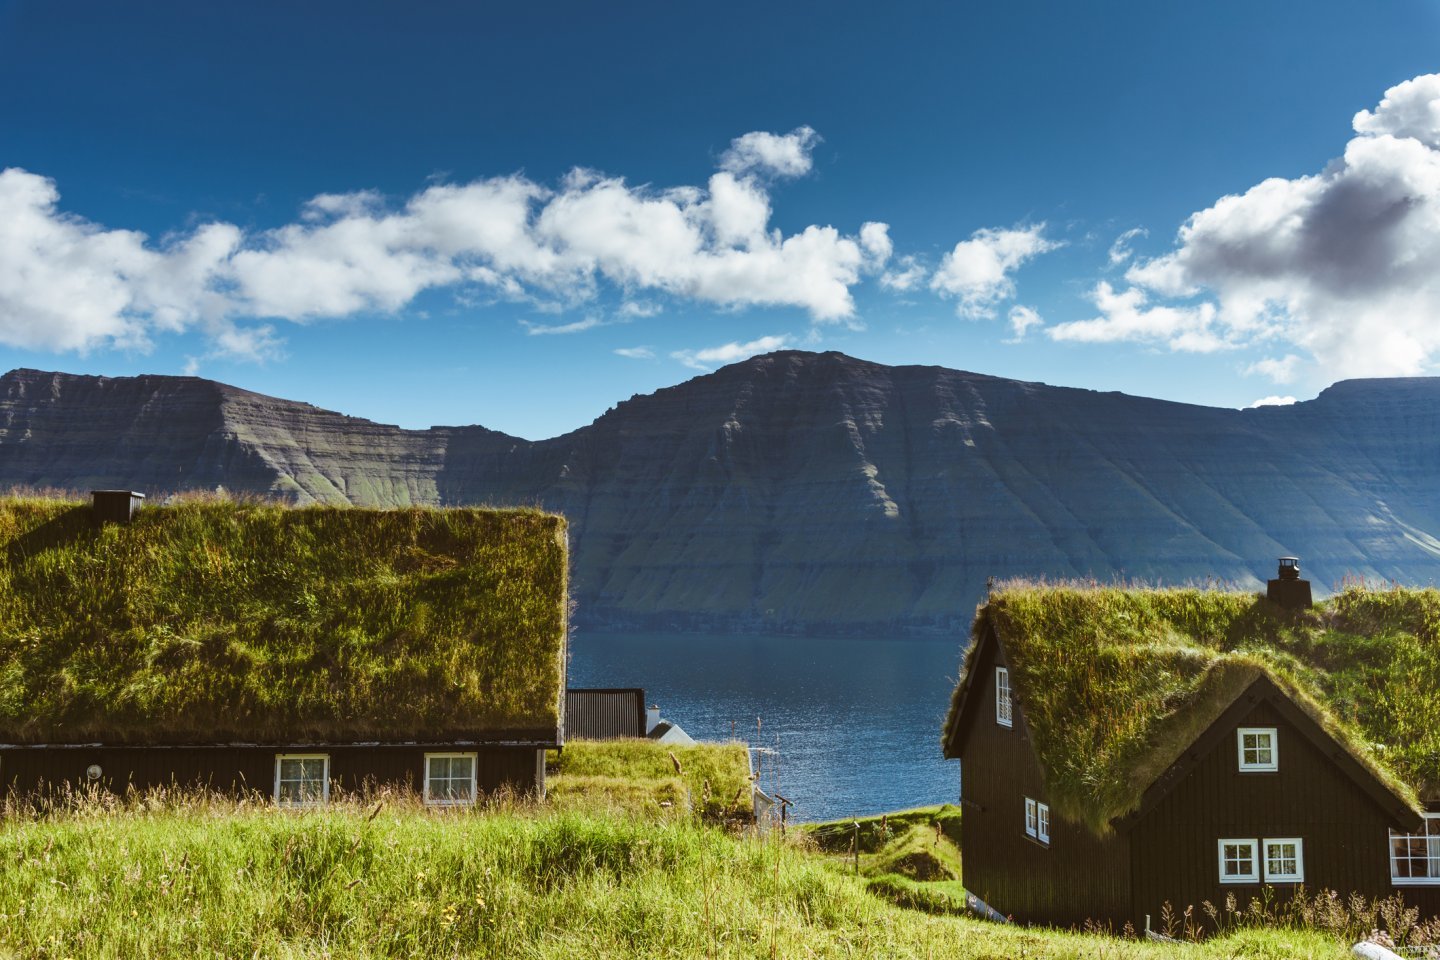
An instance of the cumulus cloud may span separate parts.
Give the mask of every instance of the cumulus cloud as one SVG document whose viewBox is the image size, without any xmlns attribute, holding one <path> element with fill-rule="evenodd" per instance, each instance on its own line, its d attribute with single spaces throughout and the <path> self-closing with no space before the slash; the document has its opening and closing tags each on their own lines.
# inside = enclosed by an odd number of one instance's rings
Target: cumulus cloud
<svg viewBox="0 0 1440 960">
<path fill-rule="evenodd" d="M 1283 396 L 1274 395 L 1263 397 L 1248 405 L 1245 409 L 1253 409 L 1268 406 L 1279 406 L 1290 405 L 1298 402 L 1296 397 L 1290 396 Z"/>
<path fill-rule="evenodd" d="M 1011 340 L 1006 342 L 1017 343 L 1023 341 L 1027 333 L 1031 328 L 1044 325 L 1044 321 L 1037 311 L 1030 307 L 1022 305 L 1011 306 L 1008 317 L 1012 330 L 1013 336 Z"/>
<path fill-rule="evenodd" d="M 761 173 L 779 177 L 798 177 L 809 173 L 812 168 L 812 150 L 820 141 L 818 134 L 808 126 L 802 126 L 784 135 L 758 131 L 748 133 L 734 139 L 720 159 L 720 168 L 733 174 Z"/>
<path fill-rule="evenodd" d="M 787 335 L 773 335 L 763 337 L 744 343 L 732 342 L 718 346 L 696 350 L 682 350 L 671 352 L 670 357 L 694 369 L 707 371 L 717 366 L 736 362 L 763 353 L 784 349 L 792 343 L 792 338 Z"/>
<path fill-rule="evenodd" d="M 970 239 L 959 242 L 942 260 L 930 281 L 930 288 L 943 296 L 958 299 L 957 314 L 971 318 L 993 316 L 996 303 L 1014 296 L 1015 289 L 1011 274 L 1027 261 L 1060 245 L 1044 238 L 1045 223 L 1009 229 L 986 228 L 976 231 Z"/>
<path fill-rule="evenodd" d="M 1176 307 L 1184 318 L 1156 316 L 1154 322 L 1070 327 L 1071 332 L 1114 333 L 1110 339 L 1159 340 L 1176 349 L 1213 349 L 1216 344 L 1258 345 L 1279 340 L 1310 356 L 1330 376 L 1414 375 L 1432 368 L 1440 346 L 1440 159 L 1440 74 L 1417 77 L 1389 89 L 1377 108 L 1355 115 L 1354 134 L 1341 156 L 1317 173 L 1292 179 L 1271 178 L 1192 215 L 1179 232 L 1175 249 L 1162 257 L 1130 266 L 1125 278 L 1135 287 L 1119 296 L 1204 297 L 1205 307 Z"/>
<path fill-rule="evenodd" d="M 788 235 L 771 226 L 771 196 L 762 176 L 797 176 L 809 171 L 815 132 L 804 127 L 785 135 L 754 133 L 737 138 L 706 185 L 661 189 L 578 168 L 552 186 L 517 175 L 430 186 L 396 204 L 372 191 L 320 195 L 305 203 L 295 221 L 270 230 L 248 232 L 230 223 L 211 223 L 157 242 L 135 231 L 108 228 L 61 210 L 55 182 L 18 168 L 0 172 L 0 343 L 37 350 L 77 351 L 116 346 L 146 349 L 157 334 L 202 329 L 218 348 L 253 357 L 273 353 L 279 340 L 273 320 L 295 322 L 404 308 L 423 291 L 445 287 L 464 300 L 482 291 L 542 308 L 568 308 L 591 301 L 607 290 L 621 294 L 620 316 L 649 316 L 660 309 L 644 295 L 670 296 L 722 307 L 790 307 L 806 311 L 814 323 L 853 322 L 853 289 L 865 275 L 881 272 L 894 251 L 887 225 L 868 221 L 854 234 L 815 224 Z M 534 333 L 576 332 L 589 321 L 530 330 Z"/>
<path fill-rule="evenodd" d="M 1137 287 L 1117 291 L 1110 283 L 1102 281 L 1091 291 L 1091 298 L 1101 314 L 1096 318 L 1057 324 L 1046 329 L 1047 335 L 1056 341 L 1101 342 L 1140 341 L 1168 345 L 1171 349 L 1195 352 L 1212 352 L 1234 346 L 1218 336 L 1213 329 L 1216 308 L 1207 302 L 1191 306 L 1151 305 L 1144 290 Z"/>
<path fill-rule="evenodd" d="M 617 348 L 613 350 L 613 353 L 622 357 L 633 359 L 654 359 L 656 355 L 651 347 L 645 346 L 639 346 L 627 348 Z"/>
<path fill-rule="evenodd" d="M 879 281 L 881 286 L 899 293 L 905 293 L 919 288 L 928 277 L 928 270 L 912 255 L 906 255 L 898 258 L 895 269 L 885 271 Z"/>
</svg>

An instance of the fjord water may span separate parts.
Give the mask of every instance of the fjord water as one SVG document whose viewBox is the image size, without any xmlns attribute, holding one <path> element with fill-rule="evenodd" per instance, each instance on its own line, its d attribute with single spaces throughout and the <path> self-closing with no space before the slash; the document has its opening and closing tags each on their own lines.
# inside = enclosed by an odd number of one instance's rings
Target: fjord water
<svg viewBox="0 0 1440 960">
<path fill-rule="evenodd" d="M 958 763 L 940 759 L 940 729 L 961 661 L 963 639 L 827 639 L 744 635 L 644 634 L 594 634 L 581 631 L 572 638 L 569 687 L 643 687 L 650 702 L 697 740 L 722 740 L 734 737 L 777 752 L 759 756 L 762 786 L 794 801 L 794 819 L 826 820 L 956 800 L 959 787 Z"/>
</svg>

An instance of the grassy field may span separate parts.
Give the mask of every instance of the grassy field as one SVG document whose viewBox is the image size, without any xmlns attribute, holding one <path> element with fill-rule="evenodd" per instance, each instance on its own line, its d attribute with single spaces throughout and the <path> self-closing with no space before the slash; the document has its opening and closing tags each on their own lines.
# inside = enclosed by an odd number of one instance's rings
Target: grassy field
<svg viewBox="0 0 1440 960">
<path fill-rule="evenodd" d="M 403 800 L 378 807 L 338 804 L 322 812 L 288 813 L 265 807 L 184 799 L 112 809 L 93 804 L 38 820 L 0 821 L 0 957 L 50 958 L 345 957 L 663 958 L 1082 958 L 1342 958 L 1346 953 L 1337 939 L 1291 932 L 1251 931 L 1197 945 L 1165 946 L 1069 933 L 1024 929 L 901 908 L 870 893 L 865 879 L 849 875 L 805 844 L 733 834 L 688 818 L 656 819 L 522 807 L 437 813 Z"/>
<path fill-rule="evenodd" d="M 604 741 L 569 741 L 562 752 L 551 754 L 546 782 L 551 803 L 560 809 L 643 814 L 678 815 L 696 814 L 708 822 L 740 822 L 752 817 L 747 749 L 743 743 L 703 743 L 688 747 L 666 747 L 641 738 Z"/>
<path fill-rule="evenodd" d="M 965 912 L 965 892 L 963 887 L 959 841 L 960 810 L 952 805 L 940 805 L 892 813 L 877 817 L 806 825 L 801 835 L 832 861 L 832 866 L 865 879 L 869 891 L 898 905 L 938 914 L 957 914 Z"/>
</svg>

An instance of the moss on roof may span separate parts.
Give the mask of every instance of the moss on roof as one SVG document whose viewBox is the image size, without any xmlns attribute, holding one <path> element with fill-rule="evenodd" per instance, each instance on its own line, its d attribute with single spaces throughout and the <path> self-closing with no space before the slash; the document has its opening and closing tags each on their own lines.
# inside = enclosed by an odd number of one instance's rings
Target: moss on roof
<svg viewBox="0 0 1440 960">
<path fill-rule="evenodd" d="M 976 642 L 992 627 L 1004 646 L 1014 688 L 1044 774 L 1052 809 L 1062 817 L 1104 834 L 1113 819 L 1136 810 L 1144 793 L 1255 679 L 1266 675 L 1412 808 L 1420 797 L 1440 800 L 1440 591 L 1347 589 L 1304 613 L 1285 612 L 1258 595 L 1193 589 L 1131 589 L 1090 584 L 1041 584 L 1017 582 L 1002 585 L 979 610 L 973 627 Z M 979 643 L 974 643 L 945 724 L 947 744 Z"/>
<path fill-rule="evenodd" d="M 89 503 L 50 499 L 0 498 L 0 742 L 296 742 L 310 740 L 493 739 L 508 731 L 555 731 L 563 695 L 567 617 L 565 521 L 534 510 L 295 508 L 211 499 L 143 509 L 132 524 L 95 527 Z"/>
</svg>

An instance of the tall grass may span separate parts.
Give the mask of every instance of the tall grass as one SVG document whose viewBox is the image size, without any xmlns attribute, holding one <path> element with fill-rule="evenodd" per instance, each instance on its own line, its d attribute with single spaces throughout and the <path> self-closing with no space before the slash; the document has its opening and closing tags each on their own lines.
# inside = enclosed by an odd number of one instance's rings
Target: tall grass
<svg viewBox="0 0 1440 960">
<path fill-rule="evenodd" d="M 59 958 L 332 957 L 493 957 L 518 958 L 957 957 L 1340 957 L 1339 944 L 1319 937 L 1251 932 L 1205 945 L 1172 949 L 1089 936 L 995 926 L 963 918 L 935 917 L 895 907 L 865 892 L 864 885 L 791 844 L 734 835 L 687 820 L 651 821 L 513 807 L 437 813 L 399 800 L 380 807 L 340 804 L 323 812 L 291 813 L 209 800 L 171 798 L 114 809 L 78 807 L 37 820 L 0 821 L 0 956 Z"/>
<path fill-rule="evenodd" d="M 96 527 L 85 503 L 0 497 L 0 737 L 8 741 L 91 740 L 114 742 L 334 739 L 464 738 L 482 730 L 555 729 L 563 683 L 567 610 L 565 520 L 535 510 L 295 508 L 211 498 L 143 509 L 132 524 Z"/>
<path fill-rule="evenodd" d="M 743 743 L 702 743 L 691 746 L 669 746 L 643 739 L 620 739 L 604 741 L 570 741 L 553 760 L 549 790 L 552 801 L 565 809 L 617 809 L 642 813 L 667 811 L 693 813 L 710 822 L 746 822 L 753 814 L 747 748 Z"/>
</svg>

